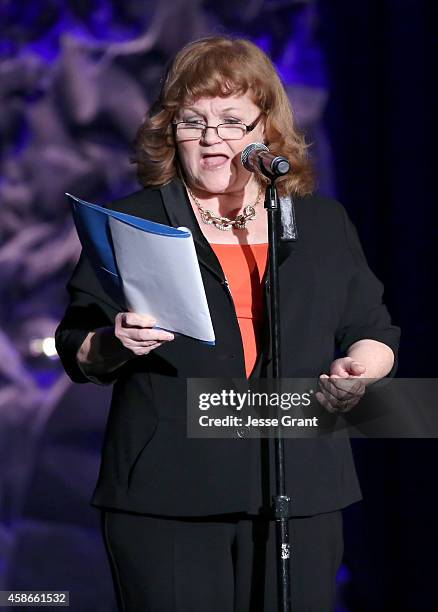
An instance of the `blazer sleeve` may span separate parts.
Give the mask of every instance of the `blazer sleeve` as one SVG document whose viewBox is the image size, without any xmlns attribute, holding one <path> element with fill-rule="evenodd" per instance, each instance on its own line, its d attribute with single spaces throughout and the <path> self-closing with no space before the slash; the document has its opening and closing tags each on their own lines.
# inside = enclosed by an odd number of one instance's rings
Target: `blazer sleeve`
<svg viewBox="0 0 438 612">
<path fill-rule="evenodd" d="M 394 353 L 394 365 L 388 376 L 394 375 L 396 368 L 400 333 L 400 329 L 392 324 L 390 316 L 386 307 L 383 302 L 383 286 L 373 273 L 368 266 L 357 232 L 343 208 L 343 214 L 344 228 L 348 251 L 351 255 L 352 272 L 349 280 L 347 300 L 340 322 L 336 331 L 336 341 L 342 353 L 346 353 L 349 347 L 358 340 L 365 339 L 372 339 L 383 343 L 390 347 Z"/>
<path fill-rule="evenodd" d="M 118 377 L 118 370 L 107 374 L 96 376 L 87 374 L 81 369 L 76 356 L 79 349 L 88 333 L 102 327 L 113 325 L 116 314 L 120 311 L 120 307 L 104 292 L 86 256 L 82 254 L 79 261 L 67 286 L 67 290 L 70 296 L 70 301 L 64 316 L 55 333 L 56 349 L 66 372 L 74 382 L 82 383 L 91 382 L 99 384 L 110 384 Z"/>
</svg>

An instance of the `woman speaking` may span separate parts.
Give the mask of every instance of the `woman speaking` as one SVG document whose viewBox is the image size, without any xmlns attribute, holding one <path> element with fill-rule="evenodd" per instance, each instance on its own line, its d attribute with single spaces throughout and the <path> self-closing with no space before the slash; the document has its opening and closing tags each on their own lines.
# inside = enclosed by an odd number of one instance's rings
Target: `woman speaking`
<svg viewBox="0 0 438 612">
<path fill-rule="evenodd" d="M 399 335 L 382 303 L 382 286 L 368 267 L 355 231 L 340 203 L 315 195 L 312 172 L 303 139 L 298 132 L 286 93 L 269 58 L 248 40 L 214 37 L 193 42 L 178 52 L 164 80 L 159 98 L 138 132 L 136 162 L 143 189 L 109 205 L 113 209 L 164 224 L 191 229 L 216 337 L 215 347 L 154 328 L 156 313 L 122 312 L 102 288 L 84 253 L 68 285 L 71 301 L 56 334 L 58 352 L 69 375 L 75 382 L 115 383 L 103 448 L 101 468 L 92 504 L 101 509 L 103 534 L 112 570 L 119 607 L 123 612 L 272 612 L 277 609 L 275 553 L 275 524 L 271 509 L 274 484 L 272 440 L 236 439 L 189 439 L 186 434 L 187 378 L 269 378 L 271 369 L 264 277 L 267 263 L 267 220 L 263 205 L 265 185 L 263 177 L 247 171 L 240 162 L 241 152 L 252 142 L 264 143 L 272 153 L 288 158 L 294 171 L 277 181 L 278 192 L 294 208 L 299 241 L 279 243 L 282 373 L 284 377 L 321 377 L 320 403 L 331 412 L 352 409 L 365 388 L 360 379 L 380 379 L 392 371 Z M 287 490 L 292 499 L 290 511 L 292 603 L 293 612 L 327 612 L 333 608 L 335 578 L 343 550 L 341 509 L 361 498 L 347 439 L 312 439 L 285 439 Z M 354 395 L 345 393 L 341 383 L 355 376 Z"/>
</svg>

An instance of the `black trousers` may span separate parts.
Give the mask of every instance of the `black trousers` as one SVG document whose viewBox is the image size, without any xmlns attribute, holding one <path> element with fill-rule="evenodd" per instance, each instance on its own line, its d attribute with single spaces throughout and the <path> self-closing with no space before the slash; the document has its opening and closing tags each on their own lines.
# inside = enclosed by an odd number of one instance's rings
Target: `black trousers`
<svg viewBox="0 0 438 612">
<path fill-rule="evenodd" d="M 104 510 L 101 516 L 102 531 L 111 567 L 118 605 L 121 612 L 278 612 L 277 596 L 275 522 L 266 518 L 239 514 L 219 515 L 214 517 L 180 518 L 161 517 L 109 510 Z M 336 574 L 342 558 L 343 544 L 341 511 L 314 516 L 290 519 L 292 603 L 293 612 L 330 612 L 334 608 Z"/>
</svg>

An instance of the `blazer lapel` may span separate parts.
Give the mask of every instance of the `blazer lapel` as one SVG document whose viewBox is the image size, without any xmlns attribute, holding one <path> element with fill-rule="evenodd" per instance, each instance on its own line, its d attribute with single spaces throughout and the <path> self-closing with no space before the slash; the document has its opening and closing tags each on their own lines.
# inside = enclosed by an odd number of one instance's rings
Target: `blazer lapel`
<svg viewBox="0 0 438 612">
<path fill-rule="evenodd" d="M 199 227 L 198 223 L 187 196 L 184 186 L 179 179 L 175 179 L 160 188 L 163 203 L 172 226 L 177 227 L 187 227 L 192 233 L 196 250 L 200 263 L 218 277 L 221 281 L 225 281 L 223 272 L 215 254 Z M 296 223 L 294 202 L 290 197 L 280 199 L 280 213 L 277 217 L 279 242 L 278 249 L 278 260 L 280 267 L 291 254 L 297 250 L 298 232 Z"/>
<path fill-rule="evenodd" d="M 280 240 L 278 246 L 278 259 L 279 267 L 281 267 L 284 263 L 292 254 L 296 252 L 298 247 L 296 242 L 288 241 L 284 241 Z"/>
<path fill-rule="evenodd" d="M 197 220 L 193 211 L 184 187 L 182 183 L 179 179 L 174 179 L 169 183 L 161 187 L 160 190 L 164 206 L 172 226 L 177 227 L 186 227 L 191 231 L 199 261 L 203 265 L 222 281 L 225 280 L 223 272 L 215 254 L 199 227 Z"/>
</svg>

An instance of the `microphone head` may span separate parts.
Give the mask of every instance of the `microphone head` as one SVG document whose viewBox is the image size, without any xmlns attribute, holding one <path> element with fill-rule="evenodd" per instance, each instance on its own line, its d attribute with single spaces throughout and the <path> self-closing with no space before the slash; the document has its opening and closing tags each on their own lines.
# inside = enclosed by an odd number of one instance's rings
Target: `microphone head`
<svg viewBox="0 0 438 612">
<path fill-rule="evenodd" d="M 241 162 L 243 166 L 247 169 L 250 169 L 247 164 L 248 164 L 248 160 L 250 155 L 253 151 L 258 150 L 269 151 L 268 147 L 262 143 L 251 143 L 242 151 L 241 156 Z"/>
</svg>

